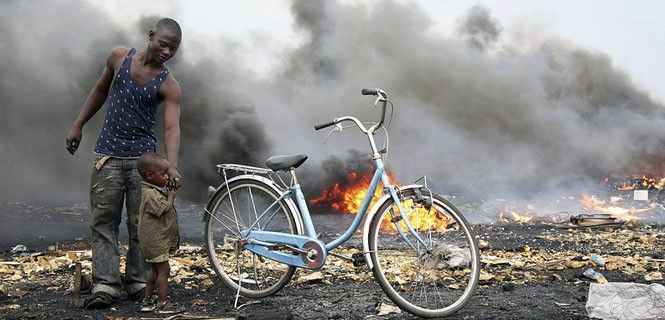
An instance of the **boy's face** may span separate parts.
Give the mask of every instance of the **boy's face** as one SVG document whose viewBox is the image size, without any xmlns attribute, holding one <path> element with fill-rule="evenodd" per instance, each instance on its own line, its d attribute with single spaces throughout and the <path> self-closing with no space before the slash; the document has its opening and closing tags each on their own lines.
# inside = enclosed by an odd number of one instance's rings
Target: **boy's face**
<svg viewBox="0 0 665 320">
<path fill-rule="evenodd" d="M 153 166 L 146 177 L 146 181 L 150 183 L 160 187 L 164 187 L 168 180 L 168 172 L 169 166 L 167 160 L 163 159 Z"/>
</svg>

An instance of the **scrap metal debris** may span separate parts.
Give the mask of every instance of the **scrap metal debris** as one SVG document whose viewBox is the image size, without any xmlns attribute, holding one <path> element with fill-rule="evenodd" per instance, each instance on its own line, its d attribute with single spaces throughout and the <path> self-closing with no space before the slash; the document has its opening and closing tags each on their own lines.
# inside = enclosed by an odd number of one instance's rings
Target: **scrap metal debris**
<svg viewBox="0 0 665 320">
<path fill-rule="evenodd" d="M 521 284 L 544 282 L 564 282 L 597 283 L 598 279 L 584 277 L 584 271 L 591 268 L 602 275 L 611 283 L 616 280 L 616 275 L 629 276 L 636 281 L 648 283 L 662 281 L 662 271 L 665 267 L 665 257 L 659 248 L 665 247 L 665 232 L 661 229 L 642 226 L 631 228 L 577 228 L 565 229 L 540 226 L 513 227 L 499 226 L 486 226 L 478 229 L 479 240 L 483 243 L 481 254 L 480 286 L 499 285 L 511 290 Z M 29 250 L 12 253 L 9 249 L 0 255 L 0 294 L 11 299 L 0 307 L 0 311 L 26 308 L 20 298 L 32 292 L 26 286 L 39 286 L 51 291 L 63 293 L 70 301 L 76 300 L 83 289 L 86 275 L 91 273 L 91 250 L 70 250 L 67 245 L 50 245 L 46 251 L 38 252 Z M 180 284 L 185 290 L 197 292 L 208 291 L 217 281 L 216 276 L 209 266 L 206 252 L 201 246 L 188 245 L 171 259 L 171 282 Z M 299 270 L 292 279 L 292 285 L 302 286 L 328 286 L 336 280 L 351 280 L 357 282 L 375 282 L 374 277 L 365 265 L 355 267 L 351 261 L 331 255 L 322 270 L 313 271 Z M 407 259 L 396 255 L 391 272 L 405 277 L 419 271 L 410 263 L 399 263 L 399 259 Z M 361 252 L 361 248 L 345 247 L 334 250 L 341 256 L 349 256 Z M 210 301 L 196 299 L 187 302 L 192 305 L 205 307 Z M 441 260 L 435 262 L 444 264 L 445 256 L 451 256 L 448 251 L 440 253 Z M 74 282 L 80 265 L 80 283 Z M 345 299 L 346 294 L 334 298 L 335 302 Z M 125 261 L 122 257 L 120 269 L 124 269 Z M 400 282 L 405 280 L 398 277 L 394 281 Z M 530 231 L 522 233 L 520 227 Z M 463 269 L 455 272 L 468 272 Z"/>
<path fill-rule="evenodd" d="M 492 243 L 486 239 L 481 239 L 488 247 L 481 250 L 482 273 L 481 278 L 484 282 L 509 281 L 520 283 L 545 280 L 550 277 L 551 272 L 574 269 L 580 269 L 580 274 L 587 268 L 600 268 L 607 271 L 620 271 L 625 274 L 643 274 L 645 281 L 659 281 L 663 275 L 658 271 L 665 266 L 665 259 L 661 256 L 642 255 L 638 252 L 652 252 L 654 248 L 665 246 L 665 234 L 644 232 L 639 229 L 604 230 L 590 229 L 571 229 L 561 232 L 554 229 L 544 229 L 534 241 L 554 243 L 578 243 L 583 242 L 596 249 L 596 253 L 586 253 L 571 249 L 553 250 L 543 246 L 536 248 L 526 243 L 515 249 L 494 249 Z M 0 262 L 0 280 L 5 286 L 8 295 L 22 294 L 12 290 L 14 285 L 29 282 L 49 283 L 48 287 L 64 288 L 73 295 L 77 289 L 73 280 L 74 271 L 80 266 L 82 274 L 91 274 L 91 250 L 62 250 L 53 245 L 46 252 L 10 253 Z M 170 282 L 183 284 L 186 289 L 205 291 L 213 285 L 216 277 L 208 265 L 208 261 L 203 249 L 198 246 L 189 246 L 171 259 L 172 271 Z M 330 283 L 330 277 L 368 282 L 374 281 L 372 274 L 365 267 L 356 267 L 349 261 L 332 256 L 321 271 L 309 272 L 298 272 L 293 279 L 295 283 Z M 416 271 L 411 264 L 397 264 L 390 267 L 400 269 L 394 274 L 409 274 Z M 342 248 L 334 250 L 339 254 L 348 256 L 361 251 L 355 248 Z M 119 268 L 124 269 L 124 257 Z M 79 283 L 78 290 L 82 290 L 83 284 Z"/>
</svg>

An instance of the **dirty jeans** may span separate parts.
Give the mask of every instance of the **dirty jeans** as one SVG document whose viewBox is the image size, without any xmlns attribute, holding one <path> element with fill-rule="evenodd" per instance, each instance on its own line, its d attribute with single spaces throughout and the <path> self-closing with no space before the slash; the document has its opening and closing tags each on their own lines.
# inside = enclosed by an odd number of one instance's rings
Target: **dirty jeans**
<svg viewBox="0 0 665 320">
<path fill-rule="evenodd" d="M 109 158 L 100 166 L 101 157 L 97 157 L 91 177 L 90 197 L 92 216 L 91 224 L 92 238 L 92 262 L 93 284 L 92 293 L 105 292 L 117 298 L 121 295 L 122 283 L 119 269 L 120 257 L 119 228 L 122 218 L 123 200 L 126 206 L 127 217 L 126 222 L 129 238 L 128 250 L 126 260 L 124 287 L 127 294 L 133 294 L 145 287 L 147 267 L 138 244 L 138 216 L 141 192 L 141 177 L 137 171 L 137 159 Z"/>
</svg>

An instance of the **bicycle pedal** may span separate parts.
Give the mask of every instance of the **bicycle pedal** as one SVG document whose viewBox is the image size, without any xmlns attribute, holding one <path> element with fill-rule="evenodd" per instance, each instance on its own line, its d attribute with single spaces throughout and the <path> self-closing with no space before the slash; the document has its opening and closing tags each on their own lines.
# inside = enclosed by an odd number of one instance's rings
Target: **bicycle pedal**
<svg viewBox="0 0 665 320">
<path fill-rule="evenodd" d="M 362 266 L 366 264 L 366 259 L 364 253 L 360 252 L 358 252 L 353 254 L 352 255 L 352 265 L 353 263 L 354 267 L 358 267 Z"/>
</svg>

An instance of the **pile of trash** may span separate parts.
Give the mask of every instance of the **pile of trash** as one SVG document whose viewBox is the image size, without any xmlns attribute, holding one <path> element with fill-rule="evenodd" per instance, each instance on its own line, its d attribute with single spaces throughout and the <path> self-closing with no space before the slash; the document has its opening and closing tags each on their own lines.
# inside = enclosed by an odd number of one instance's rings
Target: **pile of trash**
<svg viewBox="0 0 665 320">
<path fill-rule="evenodd" d="M 617 317 L 614 312 L 624 306 L 623 314 L 645 314 L 633 308 L 637 305 L 649 306 L 649 312 L 665 312 L 662 284 L 665 261 L 662 250 L 665 246 L 665 229 L 643 226 L 635 228 L 601 229 L 579 228 L 564 229 L 543 227 L 519 238 L 520 229 L 511 229 L 510 233 L 500 233 L 502 227 L 479 227 L 479 242 L 481 249 L 481 265 L 480 286 L 504 285 L 508 283 L 516 285 L 546 282 L 553 283 L 564 281 L 589 285 L 587 308 L 588 315 L 599 318 L 633 319 L 629 317 Z M 73 295 L 78 289 L 73 281 L 76 268 L 80 268 L 80 274 L 89 275 L 91 271 L 91 252 L 86 243 L 75 245 L 53 244 L 44 251 L 33 251 L 22 245 L 16 245 L 11 250 L 0 254 L 0 297 L 20 297 L 26 293 L 24 288 L 28 285 L 41 287 L 48 291 L 66 292 Z M 184 245 L 171 260 L 171 282 L 180 284 L 187 290 L 206 291 L 214 285 L 216 276 L 209 266 L 205 251 L 200 245 Z M 342 279 L 363 282 L 375 282 L 367 267 L 357 267 L 351 262 L 331 255 L 329 260 L 321 270 L 315 271 L 300 270 L 292 280 L 294 284 L 311 283 L 331 284 L 333 279 Z M 342 256 L 351 256 L 361 248 L 341 248 L 333 251 Z M 625 299 L 639 297 L 657 298 L 637 303 Z M 0 309 L 21 308 L 13 298 L 14 304 L 2 305 Z M 519 245 L 505 245 L 510 240 Z M 124 270 L 124 257 L 120 267 Z"/>
</svg>

